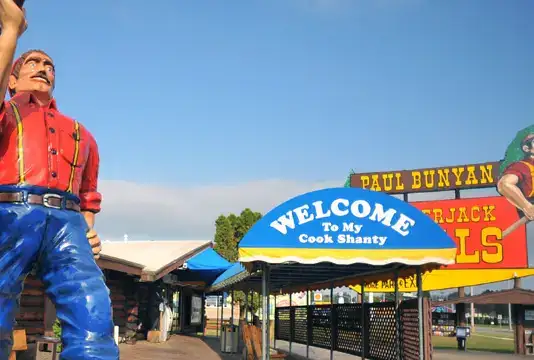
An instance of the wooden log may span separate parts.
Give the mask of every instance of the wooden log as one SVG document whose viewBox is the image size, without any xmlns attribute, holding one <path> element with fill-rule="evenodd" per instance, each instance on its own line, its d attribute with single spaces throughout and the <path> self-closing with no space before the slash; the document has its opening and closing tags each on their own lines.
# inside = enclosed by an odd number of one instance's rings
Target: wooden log
<svg viewBox="0 0 534 360">
<path fill-rule="evenodd" d="M 22 296 L 37 296 L 44 297 L 45 294 L 43 289 L 35 288 L 24 288 L 22 292 Z"/>
<path fill-rule="evenodd" d="M 19 309 L 19 311 L 20 313 L 25 312 L 39 312 L 44 313 L 44 311 L 43 307 L 37 306 L 21 306 Z"/>
<path fill-rule="evenodd" d="M 124 294 L 122 290 L 120 289 L 112 288 L 108 289 L 110 290 L 110 295 L 112 296 L 116 296 L 116 295 L 124 297 Z"/>
<path fill-rule="evenodd" d="M 44 305 L 44 296 L 42 297 L 28 296 L 21 296 L 20 301 L 20 306 L 23 307 L 43 307 Z"/>
<path fill-rule="evenodd" d="M 108 286 L 112 285 L 121 286 L 123 283 L 123 279 L 108 279 L 110 278 L 106 279 L 106 283 Z"/>
<path fill-rule="evenodd" d="M 18 321 L 16 327 L 15 325 L 15 329 L 19 330 L 24 329 L 28 335 L 43 335 L 44 333 L 44 328 L 43 324 L 38 322 Z"/>
<path fill-rule="evenodd" d="M 125 286 L 124 284 L 119 282 L 120 283 L 108 283 L 106 284 L 110 290 L 110 291 L 114 290 L 115 291 L 124 292 L 124 288 Z"/>
<path fill-rule="evenodd" d="M 126 323 L 125 319 L 117 318 L 119 319 L 114 319 L 114 321 L 113 321 L 116 326 L 123 327 L 127 324 Z"/>
<path fill-rule="evenodd" d="M 25 287 L 28 286 L 42 288 L 44 288 L 44 284 L 38 279 L 32 276 L 28 276 L 25 281 L 24 284 Z"/>
<path fill-rule="evenodd" d="M 113 317 L 121 318 L 126 319 L 126 317 L 127 317 L 125 312 L 120 310 L 113 310 Z"/>
<path fill-rule="evenodd" d="M 110 297 L 112 301 L 120 301 L 124 302 L 125 300 L 125 296 L 120 294 L 110 294 Z"/>
<path fill-rule="evenodd" d="M 17 321 L 21 320 L 22 321 L 43 321 L 44 319 L 44 313 L 42 312 L 19 312 L 21 313 L 17 314 L 16 319 Z"/>
</svg>

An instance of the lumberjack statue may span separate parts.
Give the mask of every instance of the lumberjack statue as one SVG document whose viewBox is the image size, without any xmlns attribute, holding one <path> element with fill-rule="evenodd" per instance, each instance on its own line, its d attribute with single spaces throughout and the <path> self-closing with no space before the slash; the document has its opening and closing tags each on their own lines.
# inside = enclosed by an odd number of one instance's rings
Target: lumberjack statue
<svg viewBox="0 0 534 360">
<path fill-rule="evenodd" d="M 55 84 L 55 69 L 53 61 L 43 50 L 31 50 L 13 62 L 18 39 L 26 29 L 25 12 L 12 0 L 0 0 L 0 90 L 5 94 L 8 89 L 12 98 L 0 104 L 0 360 L 7 360 L 10 350 L 13 325 L 24 280 L 35 265 L 48 295 L 55 305 L 58 317 L 62 325 L 63 360 L 119 360 L 119 352 L 113 338 L 113 327 L 111 303 L 103 275 L 96 263 L 100 249 L 100 240 L 93 229 L 95 214 L 100 211 L 101 196 L 97 191 L 99 156 L 95 140 L 84 126 L 60 112 L 52 95 Z"/>
<path fill-rule="evenodd" d="M 534 220 L 534 124 L 518 133 L 515 140 L 511 143 L 506 153 L 505 158 L 501 166 L 500 177 L 497 188 L 499 192 L 511 203 L 518 209 L 521 219 L 515 223 L 503 232 L 503 238 L 522 225 Z"/>
</svg>

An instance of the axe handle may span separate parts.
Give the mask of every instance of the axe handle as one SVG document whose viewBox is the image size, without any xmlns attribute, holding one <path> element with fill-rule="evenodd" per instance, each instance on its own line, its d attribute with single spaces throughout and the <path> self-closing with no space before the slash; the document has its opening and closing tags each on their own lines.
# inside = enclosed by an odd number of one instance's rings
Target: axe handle
<svg viewBox="0 0 534 360">
<path fill-rule="evenodd" d="M 530 220 L 525 216 L 524 216 L 509 227 L 505 230 L 503 232 L 502 237 L 503 239 L 518 228 L 523 225 L 527 224 Z"/>
</svg>

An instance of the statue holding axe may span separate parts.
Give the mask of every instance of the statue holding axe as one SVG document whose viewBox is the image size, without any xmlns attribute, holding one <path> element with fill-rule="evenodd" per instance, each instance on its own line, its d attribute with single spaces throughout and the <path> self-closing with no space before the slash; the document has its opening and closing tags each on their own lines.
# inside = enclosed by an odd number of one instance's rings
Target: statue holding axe
<svg viewBox="0 0 534 360">
<path fill-rule="evenodd" d="M 511 144 L 507 152 L 505 160 L 501 168 L 501 176 L 497 185 L 498 192 L 517 208 L 520 214 L 520 219 L 503 232 L 503 238 L 511 233 L 518 228 L 526 224 L 534 219 L 534 125 L 519 133 L 516 141 Z"/>
</svg>

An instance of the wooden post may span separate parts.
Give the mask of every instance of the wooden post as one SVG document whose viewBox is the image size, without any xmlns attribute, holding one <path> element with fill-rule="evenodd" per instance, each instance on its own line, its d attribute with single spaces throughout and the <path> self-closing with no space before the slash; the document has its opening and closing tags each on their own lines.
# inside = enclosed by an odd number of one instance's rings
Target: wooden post
<svg viewBox="0 0 534 360">
<path fill-rule="evenodd" d="M 54 336 L 53 326 L 55 322 L 56 318 L 56 310 L 54 305 L 52 301 L 45 295 L 44 306 L 44 335 L 47 336 Z"/>
<path fill-rule="evenodd" d="M 465 317 L 466 308 L 465 303 L 458 303 L 456 306 L 457 325 L 460 326 L 466 326 Z M 458 288 L 458 297 L 461 298 L 465 298 L 465 287 L 460 287 L 462 288 Z"/>
<path fill-rule="evenodd" d="M 457 325 L 460 326 L 466 326 L 465 316 L 466 310 L 465 312 L 466 308 L 465 303 L 459 303 L 456 305 L 456 309 Z"/>
<path fill-rule="evenodd" d="M 524 312 L 525 310 L 523 305 L 519 304 L 512 304 L 512 310 L 515 324 L 514 331 L 515 354 L 521 355 L 525 355 L 526 351 L 525 352 L 524 325 Z"/>
</svg>

